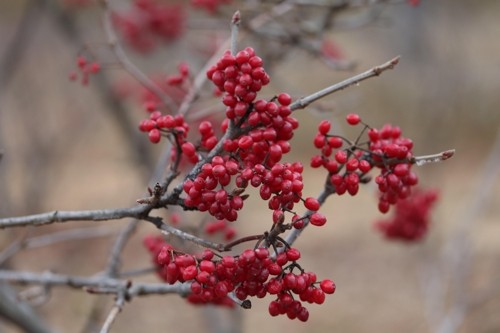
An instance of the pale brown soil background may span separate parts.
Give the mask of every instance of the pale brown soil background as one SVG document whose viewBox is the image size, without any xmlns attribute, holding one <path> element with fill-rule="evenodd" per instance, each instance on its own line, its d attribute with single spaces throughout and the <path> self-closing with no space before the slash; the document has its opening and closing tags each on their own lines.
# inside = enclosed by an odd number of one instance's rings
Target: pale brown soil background
<svg viewBox="0 0 500 333">
<path fill-rule="evenodd" d="M 352 133 L 341 122 L 346 113 L 356 112 L 375 127 L 387 122 L 400 124 L 405 135 L 414 139 L 416 154 L 426 154 L 454 148 L 458 151 L 453 159 L 443 164 L 425 166 L 418 170 L 422 186 L 439 188 L 442 199 L 436 207 L 431 234 L 423 243 L 411 245 L 385 242 L 373 229 L 373 221 L 380 218 L 371 185 L 355 197 L 332 197 L 324 209 L 330 221 L 324 228 L 310 228 L 296 245 L 302 250 L 304 267 L 336 282 L 339 290 L 321 306 L 310 305 L 310 321 L 306 324 L 284 318 L 271 318 L 267 313 L 268 300 L 255 300 L 251 311 L 228 314 L 234 318 L 241 316 L 243 332 L 401 332 L 418 333 L 435 332 L 429 324 L 424 289 L 429 286 L 429 273 L 442 268 L 441 276 L 450 276 L 451 261 L 440 262 L 442 255 L 467 245 L 462 239 L 457 247 L 448 246 L 465 224 L 466 241 L 470 241 L 470 258 L 457 258 L 466 264 L 462 270 L 468 277 L 460 287 L 470 304 L 459 332 L 500 333 L 500 187 L 497 180 L 482 171 L 500 126 L 500 23 L 500 1 L 425 1 L 421 7 L 391 6 L 374 25 L 352 31 L 343 31 L 332 35 L 348 57 L 359 61 L 358 72 L 396 56 L 402 55 L 402 62 L 395 70 L 330 97 L 319 103 L 326 108 L 334 108 L 333 114 L 322 115 L 333 120 L 337 130 Z M 132 150 L 105 107 L 98 89 L 68 82 L 67 77 L 80 46 L 78 41 L 69 42 L 48 18 L 42 15 L 20 60 L 21 65 L 0 92 L 0 149 L 4 154 L 0 167 L 0 216 L 22 215 L 54 210 L 94 209 L 132 205 L 145 192 L 149 171 L 138 166 Z M 210 319 L 222 315 L 190 306 L 177 296 L 156 296 L 134 300 L 126 305 L 111 332 L 209 332 Z M 90 241 L 74 241 L 22 252 L 8 262 L 10 268 L 38 272 L 48 269 L 64 274 L 91 275 L 103 270 L 114 236 Z M 301 96 L 352 75 L 332 71 L 297 51 L 273 70 L 274 89 Z M 55 288 L 47 302 L 36 309 L 45 321 L 58 332 L 81 332 L 97 298 L 80 291 Z M 311 136 L 319 119 L 315 113 L 300 111 L 301 124 L 290 159 L 297 159 L 307 164 L 312 152 Z M 22 4 L 14 1 L 3 1 L 0 5 L 0 57 L 6 52 L 21 14 Z M 126 248 L 124 270 L 147 267 L 150 260 L 141 244 L 144 235 L 156 232 L 152 225 L 144 224 Z M 31 229 L 0 230 L 0 251 L 25 232 L 35 235 L 79 227 L 96 227 L 95 223 L 86 222 Z M 242 234 L 262 231 L 270 213 L 250 201 L 241 215 Z M 182 54 L 167 50 L 151 59 L 136 59 L 145 72 L 175 67 Z M 77 20 L 85 41 L 100 41 L 102 37 L 95 11 L 87 10 Z M 305 173 L 307 195 L 314 195 L 322 185 L 324 176 L 308 169 Z M 493 183 L 491 194 L 476 204 L 479 183 Z M 100 223 L 118 232 L 128 221 L 113 221 Z M 130 102 L 128 111 L 137 120 L 142 116 L 141 109 Z M 0 321 L 0 332 L 19 332 L 14 327 Z M 451 307 L 457 299 L 445 293 L 443 301 Z M 113 302 L 109 298 L 103 305 L 104 317 Z M 450 280 L 445 278 L 441 290 L 446 290 Z M 153 157 L 159 156 L 158 147 L 152 147 Z M 156 281 L 152 274 L 145 280 Z"/>
</svg>

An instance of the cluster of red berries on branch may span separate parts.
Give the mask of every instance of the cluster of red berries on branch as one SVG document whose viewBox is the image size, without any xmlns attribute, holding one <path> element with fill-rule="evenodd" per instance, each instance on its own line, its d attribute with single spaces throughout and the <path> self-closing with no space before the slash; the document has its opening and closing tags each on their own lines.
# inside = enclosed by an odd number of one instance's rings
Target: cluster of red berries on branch
<svg viewBox="0 0 500 333">
<path fill-rule="evenodd" d="M 81 55 L 77 57 L 76 64 L 81 77 L 80 81 L 82 85 L 88 85 L 89 81 L 90 75 L 100 73 L 101 67 L 99 63 L 94 61 L 90 61 L 84 56 Z M 75 81 L 79 78 L 79 74 L 75 71 L 74 71 L 69 74 L 70 80 Z"/>
<path fill-rule="evenodd" d="M 227 255 L 221 256 L 206 248 L 198 257 L 177 251 L 160 237 L 149 237 L 144 240 L 146 246 L 152 255 L 159 275 L 166 283 L 186 282 L 190 283 L 191 292 L 187 297 L 188 301 L 195 304 L 215 304 L 233 306 L 236 302 L 229 297 L 234 297 L 241 302 L 241 306 L 247 308 L 251 307 L 250 297 L 263 298 L 270 294 L 275 299 L 269 303 L 269 313 L 273 316 L 286 315 L 291 319 L 308 320 L 309 312 L 303 303 L 318 304 L 324 303 L 326 294 L 333 294 L 336 288 L 334 281 L 327 279 L 318 282 L 315 273 L 305 272 L 297 262 L 301 257 L 300 251 L 295 248 L 287 247 L 285 251 L 273 256 L 267 247 L 258 247 L 251 249 L 247 249 L 235 256 Z"/>
<path fill-rule="evenodd" d="M 432 190 L 426 191 L 415 191 L 410 197 L 405 200 L 398 201 L 395 207 L 394 215 L 388 219 L 379 221 L 375 224 L 378 230 L 384 234 L 386 238 L 391 239 L 412 242 L 421 240 L 427 233 L 430 221 L 430 211 L 438 197 L 437 191 Z"/>
<path fill-rule="evenodd" d="M 321 204 L 316 198 L 303 197 L 303 165 L 299 162 L 282 162 L 282 157 L 290 151 L 290 141 L 299 122 L 291 116 L 291 97 L 284 92 L 268 100 L 257 99 L 261 88 L 269 83 L 270 79 L 263 67 L 263 61 L 252 48 L 248 47 L 234 55 L 227 51 L 207 72 L 207 78 L 214 83 L 225 106 L 225 118 L 221 123 L 222 137 L 217 137 L 212 121 L 204 120 L 198 126 L 199 140 L 196 144 L 187 140 L 188 127 L 181 116 L 163 115 L 152 106 L 150 118 L 141 122 L 140 129 L 149 133 L 151 142 L 158 142 L 163 134 L 170 138 L 176 151 L 174 161 L 182 156 L 196 164 L 182 183 L 181 202 L 184 209 L 206 212 L 216 218 L 216 222 L 206 224 L 205 230 L 209 235 L 227 229 L 227 222 L 235 222 L 247 196 L 246 189 L 250 186 L 258 189 L 260 197 L 272 212 L 272 227 L 260 237 L 245 237 L 232 242 L 225 250 L 245 241 L 259 239 L 254 248 L 245 250 L 238 254 L 221 256 L 208 249 L 199 255 L 185 254 L 159 238 L 147 238 L 146 245 L 152 254 L 160 276 L 167 283 L 190 282 L 191 292 L 187 297 L 191 303 L 233 305 L 235 297 L 245 307 L 250 305 L 248 297 L 264 298 L 267 294 L 276 296 L 269 304 L 269 312 L 273 317 L 285 313 L 289 318 L 307 321 L 309 314 L 303 303 L 323 303 L 326 295 L 335 292 L 335 284 L 330 280 L 317 281 L 315 274 L 304 271 L 298 263 L 300 252 L 286 243 L 280 235 L 293 228 L 302 229 L 306 225 L 323 226 L 327 220 L 319 211 Z M 359 114 L 349 114 L 345 121 L 351 126 L 363 126 L 361 133 L 354 142 L 338 135 L 330 134 L 331 126 L 329 121 L 320 121 L 313 145 L 322 151 L 311 159 L 311 166 L 325 168 L 329 174 L 327 187 L 333 188 L 337 194 L 358 194 L 359 184 L 370 181 L 368 174 L 374 168 L 381 173 L 374 179 L 380 192 L 379 210 L 385 213 L 393 205 L 409 196 L 411 187 L 417 184 L 417 177 L 411 170 L 413 158 L 412 141 L 402 136 L 399 127 L 387 125 L 378 130 L 363 123 Z M 379 223 L 380 230 L 394 237 L 421 237 L 422 223 L 409 232 L 411 220 L 401 214 L 392 221 Z M 296 203 L 302 203 L 307 212 L 301 216 L 294 212 Z M 419 204 L 422 214 L 429 207 L 428 200 Z M 187 68 L 179 68 L 180 78 L 188 76 Z M 235 236 L 230 231 L 226 236 L 226 241 Z M 289 222 L 284 218 L 287 213 L 291 215 Z"/>
<path fill-rule="evenodd" d="M 153 49 L 156 45 L 158 39 L 168 42 L 176 39 L 184 32 L 185 14 L 184 8 L 180 5 L 157 2 L 152 0 L 134 0 L 132 6 L 128 11 L 118 12 L 113 12 L 112 19 L 115 26 L 121 34 L 126 42 L 137 51 L 147 52 Z"/>
<path fill-rule="evenodd" d="M 191 0 L 191 6 L 196 7 L 204 9 L 210 13 L 211 14 L 212 14 L 216 13 L 220 6 L 227 4 L 231 4 L 232 0 Z"/>
<path fill-rule="evenodd" d="M 204 232 L 208 235 L 223 234 L 223 236 L 224 240 L 228 241 L 233 240 L 236 235 L 236 229 L 233 227 L 229 225 L 228 221 L 224 220 L 214 220 L 216 221 L 211 221 L 206 223 L 204 226 Z"/>
<path fill-rule="evenodd" d="M 426 233 L 429 222 L 429 210 L 438 196 L 433 192 L 417 192 L 410 196 L 412 187 L 419 182 L 411 168 L 414 161 L 412 140 L 403 137 L 399 127 L 386 125 L 379 129 L 366 125 L 358 114 L 350 114 L 345 118 L 348 125 L 363 127 L 355 142 L 331 133 L 331 123 L 325 120 L 320 122 L 313 144 L 321 152 L 311 159 L 311 167 L 327 169 L 328 180 L 319 199 L 303 196 L 303 165 L 299 162 L 284 162 L 283 157 L 292 150 L 290 142 L 300 122 L 292 116 L 292 97 L 284 92 L 271 98 L 259 99 L 260 91 L 271 82 L 262 60 L 250 46 L 238 52 L 227 51 L 206 72 L 206 76 L 215 86 L 215 96 L 219 96 L 224 107 L 224 120 L 217 124 L 206 118 L 200 122 L 196 133 L 189 133 L 190 127 L 182 113 L 189 102 L 191 93 L 199 93 L 190 77 L 190 69 L 187 63 L 181 63 L 176 74 L 159 79 L 139 80 L 144 85 L 141 100 L 149 116 L 138 124 L 140 131 L 147 133 L 151 143 L 159 143 L 164 136 L 172 143 L 172 168 L 164 189 L 158 184 L 158 189 L 150 193 L 157 199 L 151 208 L 156 209 L 165 204 L 164 198 L 171 195 L 181 209 L 208 213 L 216 219 L 200 226 L 200 232 L 206 236 L 219 235 L 230 244 L 214 244 L 183 231 L 185 238 L 223 252 L 245 242 L 258 240 L 253 246 L 235 254 L 227 255 L 207 249 L 196 255 L 189 254 L 168 243 L 161 237 L 148 237 L 143 241 L 151 254 L 158 274 L 167 284 L 185 283 L 191 288 L 185 299 L 194 304 L 240 305 L 245 308 L 251 307 L 250 298 L 272 297 L 267 310 L 271 316 L 286 315 L 289 319 L 309 320 L 308 304 L 324 304 L 326 295 L 335 293 L 335 283 L 330 279 L 318 280 L 315 273 L 305 271 L 299 263 L 301 251 L 291 246 L 295 238 L 288 237 L 288 242 L 281 236 L 290 230 L 288 236 L 298 235 L 306 225 L 323 226 L 328 219 L 318 211 L 324 199 L 331 193 L 357 195 L 360 184 L 370 181 L 369 173 L 373 168 L 380 172 L 374 179 L 379 191 L 379 210 L 385 214 L 395 204 L 394 218 L 377 222 L 376 227 L 388 238 L 410 241 L 421 239 Z M 154 48 L 158 40 L 171 41 L 180 37 L 186 24 L 185 3 L 159 3 L 154 0 L 132 0 L 132 7 L 127 11 L 111 13 L 112 21 L 127 43 L 137 50 L 145 52 Z M 249 186 L 258 190 L 260 198 L 272 212 L 271 227 L 261 235 L 244 237 L 234 240 L 236 232 L 233 226 L 248 196 L 245 192 Z M 87 84 L 90 75 L 100 71 L 99 65 L 79 56 L 77 64 L 82 76 L 82 83 Z M 191 5 L 215 14 L 221 5 L 228 4 L 232 0 L 190 0 Z M 323 42 L 320 54 L 331 61 L 340 61 L 344 57 L 335 43 Z M 170 181 L 179 175 L 185 161 L 192 164 L 173 192 L 166 193 Z M 169 222 L 176 227 L 181 218 L 174 213 Z M 301 215 L 294 211 L 299 203 L 308 211 Z M 235 47 L 237 29 L 232 29 L 231 48 Z M 408 0 L 409 4 L 416 5 L 420 1 Z M 183 110 L 175 114 L 177 104 Z M 141 203 L 152 203 L 143 199 Z"/>
<path fill-rule="evenodd" d="M 302 200 L 303 181 L 302 177 L 303 167 L 301 163 L 280 163 L 282 156 L 290 151 L 290 140 L 293 136 L 293 132 L 298 126 L 298 121 L 291 116 L 291 97 L 284 92 L 269 101 L 257 98 L 257 94 L 263 86 L 269 83 L 269 77 L 263 67 L 263 61 L 252 48 L 248 47 L 234 55 L 227 51 L 216 64 L 207 71 L 207 76 L 223 94 L 222 101 L 226 108 L 226 118 L 222 125 L 224 133 L 230 130 L 234 134 L 224 139 L 221 152 L 201 166 L 200 172 L 194 177 L 185 181 L 182 187 L 187 196 L 184 202 L 187 207 L 209 212 L 214 218 L 234 221 L 238 218 L 237 211 L 242 208 L 245 196 L 241 195 L 249 185 L 259 189 L 261 199 L 268 201 L 269 208 L 274 211 L 273 218 L 275 223 L 283 223 L 283 218 L 276 218 L 286 211 L 291 211 L 295 204 Z M 201 147 L 212 149 L 218 141 L 214 135 L 212 122 L 204 121 L 198 126 L 201 137 Z M 311 217 L 315 225 L 323 225 L 327 220 L 318 214 Z M 313 198 L 308 198 L 306 208 L 315 207 L 314 211 L 319 210 L 319 205 L 312 204 Z M 304 221 L 298 218 L 293 224 L 297 228 L 302 228 Z M 231 191 L 226 188 L 232 183 L 237 187 Z"/>
<path fill-rule="evenodd" d="M 159 111 L 152 111 L 150 115 L 149 119 L 142 120 L 139 125 L 140 130 L 148 133 L 149 139 L 152 143 L 158 143 L 163 135 L 174 139 L 177 146 L 182 147 L 186 142 L 189 129 L 189 125 L 185 121 L 183 116 L 179 115 L 171 116 L 173 115 L 164 115 Z M 185 155 L 194 163 L 198 162 L 197 156 L 195 153 Z"/>
<path fill-rule="evenodd" d="M 361 134 L 368 130 L 368 141 L 360 142 L 361 136 L 354 143 L 340 136 L 329 134 L 331 126 L 329 121 L 322 121 L 318 127 L 318 132 L 314 139 L 315 148 L 321 149 L 321 154 L 314 156 L 311 161 L 311 166 L 315 168 L 322 167 L 328 171 L 330 176 L 329 180 L 334 187 L 337 194 L 341 195 L 347 192 L 352 195 L 357 194 L 360 183 L 369 181 L 368 172 L 374 168 L 380 169 L 380 174 L 374 178 L 380 192 L 378 208 L 383 214 L 389 210 L 390 205 L 394 205 L 400 199 L 404 199 L 410 195 L 412 187 L 418 183 L 418 176 L 411 171 L 413 152 L 412 154 L 413 142 L 409 139 L 401 136 L 401 129 L 396 126 L 386 125 L 379 129 L 371 128 L 361 122 L 361 118 L 356 114 L 350 114 L 345 118 L 348 124 L 354 126 L 361 124 L 365 125 Z"/>
<path fill-rule="evenodd" d="M 155 48 L 159 41 L 170 42 L 179 38 L 184 32 L 188 14 L 186 6 L 180 2 L 174 3 L 165 3 L 160 1 L 150 0 L 134 0 L 131 7 L 123 11 L 114 11 L 112 17 L 114 25 L 121 34 L 125 42 L 137 51 L 145 53 L 151 51 Z M 204 9 L 210 14 L 215 14 L 222 5 L 226 5 L 232 2 L 232 0 L 191 0 L 190 4 L 194 7 Z"/>
</svg>

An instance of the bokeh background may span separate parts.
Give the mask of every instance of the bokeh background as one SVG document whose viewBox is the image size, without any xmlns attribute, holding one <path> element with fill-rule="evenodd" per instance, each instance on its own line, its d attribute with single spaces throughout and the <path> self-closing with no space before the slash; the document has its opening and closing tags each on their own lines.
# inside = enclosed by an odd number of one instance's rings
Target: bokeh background
<svg viewBox="0 0 500 333">
<path fill-rule="evenodd" d="M 415 143 L 415 154 L 424 155 L 454 148 L 457 156 L 445 163 L 423 166 L 417 170 L 423 187 L 440 189 L 440 200 L 434 212 L 431 232 L 423 242 L 414 245 L 386 241 L 372 226 L 379 218 L 373 186 L 368 186 L 355 197 L 331 197 L 324 210 L 330 221 L 323 228 L 310 228 L 296 244 L 302 250 L 302 266 L 336 282 L 338 291 L 321 306 L 309 306 L 310 318 L 307 324 L 267 315 L 267 301 L 254 301 L 252 311 L 232 311 L 192 307 L 176 295 L 143 297 L 127 304 L 114 325 L 113 332 L 212 332 L 226 330 L 230 332 L 282 331 L 291 332 L 500 332 L 500 189 L 498 178 L 500 152 L 500 2 L 493 0 L 423 0 L 418 8 L 403 4 L 383 6 L 377 13 L 377 20 L 358 28 L 334 28 L 328 37 L 340 46 L 345 57 L 358 65 L 352 72 L 335 71 L 304 52 L 292 51 L 272 67 L 272 87 L 267 91 L 285 91 L 298 98 L 400 55 L 402 61 L 394 70 L 328 97 L 298 115 L 301 124 L 290 159 L 307 164 L 313 153 L 312 136 L 319 119 L 331 119 L 337 132 L 354 135 L 342 122 L 346 113 L 358 112 L 369 125 L 398 124 Z M 0 152 L 0 216 L 24 215 L 53 210 L 75 210 L 130 206 L 143 195 L 162 147 L 148 144 L 147 137 L 128 127 L 124 119 L 135 125 L 144 115 L 140 105 L 129 99 L 118 106 L 110 94 L 110 82 L 131 79 L 115 68 L 108 68 L 86 87 L 68 80 L 68 73 L 75 69 L 75 57 L 84 45 L 104 43 L 99 10 L 95 5 L 79 9 L 62 7 L 57 1 L 1 1 L 0 6 Z M 62 274 L 93 275 L 105 268 L 112 242 L 127 221 L 72 223 L 36 228 L 0 230 L 0 252 L 17 239 L 77 228 L 92 228 L 99 237 L 69 241 L 19 252 L 3 263 L 4 268 L 41 272 L 48 269 Z M 55 287 L 45 301 L 35 307 L 41 318 L 56 332 L 85 332 L 102 323 L 113 299 Z M 146 73 L 174 71 L 178 61 L 187 60 L 200 68 L 204 58 L 199 54 L 191 59 L 193 44 L 185 40 L 160 47 L 148 57 L 126 50 L 133 61 Z M 124 253 L 124 270 L 148 267 L 150 259 L 141 244 L 143 236 L 156 232 L 153 226 L 144 223 L 131 240 Z M 269 216 L 267 209 L 260 209 L 257 201 L 251 201 L 241 215 L 242 234 L 262 231 Z M 323 186 L 323 174 L 307 168 L 304 174 L 307 195 L 314 195 Z M 17 328 L 0 318 L 0 332 L 20 332 Z M 109 60 L 109 52 L 102 51 L 101 57 Z M 156 281 L 153 274 L 143 280 Z"/>
</svg>

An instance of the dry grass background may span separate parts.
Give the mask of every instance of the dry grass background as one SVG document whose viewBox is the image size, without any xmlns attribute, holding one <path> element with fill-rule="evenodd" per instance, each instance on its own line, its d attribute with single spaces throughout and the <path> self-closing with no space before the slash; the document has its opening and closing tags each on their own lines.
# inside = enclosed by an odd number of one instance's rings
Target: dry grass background
<svg viewBox="0 0 500 333">
<path fill-rule="evenodd" d="M 427 320 L 424 292 L 430 267 L 442 268 L 445 274 L 452 263 L 439 261 L 452 239 L 456 239 L 463 221 L 469 221 L 465 234 L 471 243 L 470 264 L 464 268 L 468 276 L 461 288 L 472 303 L 458 332 L 500 333 L 500 188 L 497 180 L 481 171 L 500 128 L 500 46 L 499 1 L 446 0 L 424 1 L 421 7 L 397 6 L 388 8 L 377 23 L 357 30 L 336 32 L 332 36 L 344 49 L 347 56 L 358 61 L 361 71 L 400 54 L 403 62 L 395 70 L 325 99 L 320 105 L 334 109 L 333 113 L 323 116 L 334 120 L 337 131 L 350 131 L 341 124 L 344 114 L 355 111 L 374 127 L 390 122 L 399 124 L 406 135 L 414 139 L 418 155 L 456 148 L 456 157 L 444 164 L 425 166 L 418 170 L 423 186 L 440 188 L 442 198 L 435 212 L 432 232 L 423 243 L 412 245 L 385 242 L 372 228 L 372 221 L 379 217 L 371 186 L 354 198 L 332 197 L 325 208 L 330 222 L 323 228 L 311 228 L 296 244 L 301 248 L 305 268 L 334 279 L 339 290 L 321 306 L 310 306 L 310 319 L 307 324 L 267 316 L 267 301 L 254 301 L 254 309 L 239 314 L 207 311 L 189 305 L 176 296 L 151 297 L 135 300 L 126 306 L 115 325 L 113 332 L 206 332 L 213 316 L 242 316 L 242 332 L 270 331 L 303 332 L 433 332 Z M 0 214 L 4 216 L 28 214 L 51 210 L 93 209 L 131 205 L 144 192 L 149 170 L 136 162 L 133 151 L 122 143 L 126 141 L 102 99 L 100 91 L 91 85 L 86 88 L 68 82 L 67 76 L 80 45 L 67 40 L 47 16 L 41 16 L 20 61 L 21 65 L 0 92 L 0 148 L 4 154 L 0 167 Z M 106 265 L 112 237 L 87 241 L 77 241 L 21 252 L 9 262 L 11 268 L 34 271 L 50 269 L 63 274 L 91 275 Z M 352 75 L 331 71 L 298 51 L 274 68 L 273 87 L 298 97 Z M 57 332 L 81 332 L 97 297 L 59 287 L 53 290 L 49 302 L 36 309 Z M 0 57 L 6 52 L 21 14 L 22 4 L 12 1 L 0 3 Z M 301 128 L 294 142 L 293 158 L 307 163 L 311 150 L 310 139 L 318 119 L 317 115 L 305 111 L 300 114 Z M 149 259 L 141 244 L 142 236 L 156 231 L 149 225 L 143 225 L 126 248 L 124 269 L 147 267 Z M 94 227 L 94 223 L 70 223 L 65 225 L 31 229 L 1 230 L 0 249 L 26 232 L 33 235 L 77 227 Z M 183 54 L 167 51 L 151 59 L 134 58 L 146 72 L 174 66 Z M 244 232 L 261 231 L 269 212 L 255 208 L 256 201 L 242 213 Z M 85 41 L 99 41 L 102 35 L 94 12 L 87 10 L 77 19 Z M 312 195 L 322 186 L 323 177 L 307 169 L 305 193 Z M 476 205 L 478 186 L 484 180 L 493 184 L 491 194 Z M 127 221 L 105 222 L 116 233 Z M 135 118 L 141 118 L 141 111 L 131 103 L 127 111 Z M 18 332 L 15 328 L 0 322 L 0 332 Z M 445 304 L 450 306 L 457 300 L 445 294 Z M 103 304 L 105 310 L 113 304 L 109 300 Z M 155 146 L 151 154 L 160 154 Z"/>
</svg>

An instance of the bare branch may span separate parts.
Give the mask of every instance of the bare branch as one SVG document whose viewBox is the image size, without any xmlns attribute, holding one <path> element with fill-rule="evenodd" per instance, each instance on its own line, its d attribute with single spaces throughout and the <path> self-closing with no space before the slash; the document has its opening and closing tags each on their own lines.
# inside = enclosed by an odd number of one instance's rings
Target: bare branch
<svg viewBox="0 0 500 333">
<path fill-rule="evenodd" d="M 0 228 L 31 225 L 38 226 L 53 223 L 60 223 L 70 221 L 96 221 L 120 219 L 124 218 L 131 217 L 148 221 L 152 223 L 159 229 L 168 234 L 172 234 L 176 236 L 204 247 L 210 248 L 214 250 L 222 252 L 225 248 L 224 244 L 214 243 L 198 237 L 163 223 L 162 219 L 157 217 L 149 217 L 147 216 L 153 207 L 146 205 L 139 205 L 130 208 L 82 211 L 56 211 L 47 213 L 18 217 L 6 218 L 0 219 Z"/>
<path fill-rule="evenodd" d="M 39 273 L 20 271 L 0 270 L 0 281 L 4 281 L 19 284 L 35 284 L 49 286 L 64 286 L 76 289 L 80 289 L 92 293 L 101 293 L 106 290 L 106 293 L 117 294 L 127 289 L 126 295 L 127 299 L 137 296 L 157 295 L 166 294 L 178 294 L 185 295 L 190 293 L 190 283 L 184 283 L 171 284 L 161 283 L 131 283 L 130 281 L 100 276 L 85 277 L 64 275 L 48 272 Z"/>
<path fill-rule="evenodd" d="M 148 218 L 148 220 L 157 226 L 163 233 L 167 235 L 172 234 L 180 238 L 191 242 L 199 245 L 205 248 L 209 248 L 216 251 L 220 252 L 227 251 L 227 250 L 224 244 L 217 243 L 209 241 L 178 229 L 171 226 L 162 222 L 160 218 Z"/>
<path fill-rule="evenodd" d="M 341 82 L 328 87 L 312 94 L 308 96 L 301 98 L 290 105 L 290 108 L 293 110 L 304 109 L 310 104 L 328 95 L 346 88 L 359 83 L 365 80 L 373 77 L 378 76 L 388 69 L 392 69 L 399 63 L 400 57 L 398 56 L 383 64 L 375 67 L 367 71 L 352 77 Z"/>
<path fill-rule="evenodd" d="M 114 322 L 117 316 L 121 311 L 124 305 L 125 301 L 125 299 L 122 294 L 120 294 L 115 302 L 115 304 L 108 315 L 100 331 L 100 333 L 107 333 L 111 330 L 111 326 Z"/>
<path fill-rule="evenodd" d="M 31 225 L 38 226 L 55 223 L 63 223 L 69 221 L 94 221 L 113 220 L 131 217 L 141 219 L 152 209 L 150 206 L 144 205 L 138 205 L 128 208 L 105 209 L 99 210 L 66 211 L 55 211 L 39 214 L 16 217 L 0 218 L 0 229 L 4 228 L 13 227 L 26 226 Z"/>
</svg>

